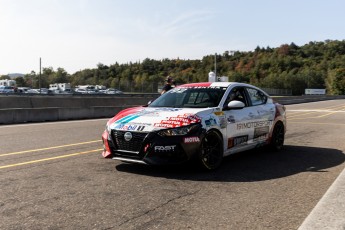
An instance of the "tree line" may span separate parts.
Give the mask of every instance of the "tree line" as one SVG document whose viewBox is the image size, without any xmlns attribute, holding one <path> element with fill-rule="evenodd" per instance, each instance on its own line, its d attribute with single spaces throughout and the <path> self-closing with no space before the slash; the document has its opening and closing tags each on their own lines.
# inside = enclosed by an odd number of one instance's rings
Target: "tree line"
<svg viewBox="0 0 345 230">
<path fill-rule="evenodd" d="M 122 64 L 116 63 L 108 66 L 101 63 L 97 64 L 96 68 L 80 70 L 72 74 L 67 73 L 62 67 L 55 70 L 51 67 L 43 68 L 41 76 L 41 87 L 47 87 L 53 83 L 62 83 L 69 82 L 73 86 L 90 84 L 91 85 L 103 85 L 107 87 L 126 89 L 130 84 L 130 91 L 138 91 L 151 92 L 151 88 L 143 85 L 150 84 L 155 89 L 163 84 L 164 80 L 168 75 L 173 77 L 177 84 L 208 81 L 208 73 L 215 70 L 215 60 L 217 76 L 228 76 L 230 81 L 243 82 L 265 88 L 288 89 L 292 90 L 293 95 L 302 95 L 306 88 L 327 89 L 328 94 L 336 95 L 345 94 L 345 40 L 328 40 L 320 42 L 313 42 L 300 46 L 293 43 L 289 44 L 284 44 L 276 48 L 258 46 L 254 51 L 226 51 L 222 54 L 213 54 L 204 56 L 201 60 L 166 59 L 158 60 L 147 58 L 141 61 Z M 38 88 L 39 80 L 39 74 L 33 71 L 32 72 L 16 79 L 18 86 L 26 86 Z"/>
</svg>

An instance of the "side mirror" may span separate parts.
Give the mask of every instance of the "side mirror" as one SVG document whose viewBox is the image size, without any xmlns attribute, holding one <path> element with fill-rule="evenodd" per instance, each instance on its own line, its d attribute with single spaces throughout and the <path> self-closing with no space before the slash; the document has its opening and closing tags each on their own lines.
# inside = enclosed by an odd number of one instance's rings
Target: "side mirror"
<svg viewBox="0 0 345 230">
<path fill-rule="evenodd" d="M 237 109 L 242 109 L 246 106 L 245 105 L 243 102 L 235 100 L 231 101 L 230 101 L 226 107 L 226 110 Z"/>
</svg>

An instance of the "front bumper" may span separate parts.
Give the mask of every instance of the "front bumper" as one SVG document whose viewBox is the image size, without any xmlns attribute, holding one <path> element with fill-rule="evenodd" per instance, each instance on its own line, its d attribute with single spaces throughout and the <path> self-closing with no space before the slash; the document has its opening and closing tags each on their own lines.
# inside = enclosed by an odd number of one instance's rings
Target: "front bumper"
<svg viewBox="0 0 345 230">
<path fill-rule="evenodd" d="M 171 164 L 177 164 L 185 162 L 189 160 L 199 152 L 202 139 L 205 131 L 200 126 L 186 135 L 180 136 L 161 136 L 156 132 L 145 133 L 139 132 L 130 132 L 133 137 L 129 142 L 125 140 L 124 135 L 129 131 L 112 130 L 110 134 L 106 131 L 102 135 L 104 150 L 102 154 L 105 157 L 132 163 L 141 163 L 154 165 Z"/>
</svg>

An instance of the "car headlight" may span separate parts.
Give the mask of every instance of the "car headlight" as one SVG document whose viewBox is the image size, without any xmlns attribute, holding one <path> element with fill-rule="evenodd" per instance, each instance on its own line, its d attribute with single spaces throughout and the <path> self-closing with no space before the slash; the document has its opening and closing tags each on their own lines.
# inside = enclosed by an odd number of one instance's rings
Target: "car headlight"
<svg viewBox="0 0 345 230">
<path fill-rule="evenodd" d="M 179 127 L 178 128 L 166 129 L 160 131 L 157 133 L 161 136 L 179 136 L 188 134 L 190 132 L 200 126 L 198 125 L 200 124 L 193 124 L 195 125 Z"/>
</svg>

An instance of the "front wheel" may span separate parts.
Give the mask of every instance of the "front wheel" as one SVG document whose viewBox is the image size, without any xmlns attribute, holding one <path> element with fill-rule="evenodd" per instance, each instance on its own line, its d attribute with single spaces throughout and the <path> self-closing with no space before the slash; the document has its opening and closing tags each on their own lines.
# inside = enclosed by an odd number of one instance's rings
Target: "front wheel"
<svg viewBox="0 0 345 230">
<path fill-rule="evenodd" d="M 282 122 L 277 122 L 273 130 L 272 137 L 270 145 L 271 149 L 278 151 L 282 149 L 284 144 L 285 135 L 285 131 L 284 126 Z"/>
<path fill-rule="evenodd" d="M 202 141 L 201 145 L 201 149 L 199 155 L 199 161 L 204 169 L 211 170 L 213 170 L 220 166 L 221 163 L 223 158 L 223 143 L 222 138 L 218 132 L 214 131 L 211 131 L 207 133 L 206 134 Z"/>
</svg>

